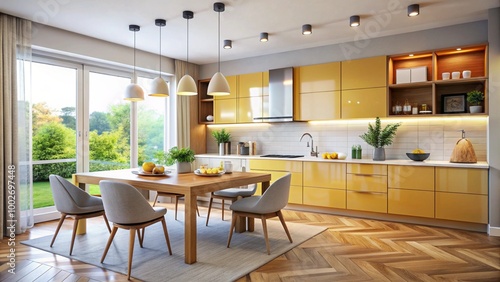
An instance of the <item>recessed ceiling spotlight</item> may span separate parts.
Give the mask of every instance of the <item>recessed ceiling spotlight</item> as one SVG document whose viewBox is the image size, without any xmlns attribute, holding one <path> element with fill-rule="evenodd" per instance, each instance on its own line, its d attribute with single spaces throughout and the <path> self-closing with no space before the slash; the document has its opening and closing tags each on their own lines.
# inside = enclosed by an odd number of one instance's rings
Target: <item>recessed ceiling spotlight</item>
<svg viewBox="0 0 500 282">
<path fill-rule="evenodd" d="M 415 55 L 413 54 L 409 54 L 410 57 L 413 57 Z"/>
<path fill-rule="evenodd" d="M 267 32 L 264 32 L 260 33 L 260 41 L 263 42 L 267 42 L 268 40 L 268 34 Z"/>
<path fill-rule="evenodd" d="M 232 47 L 232 41 L 230 40 L 224 40 L 224 43 L 223 48 L 226 49 L 231 49 Z"/>
<path fill-rule="evenodd" d="M 354 15 L 350 17 L 350 26 L 352 27 L 356 27 L 360 25 L 360 16 L 356 15 Z"/>
<path fill-rule="evenodd" d="M 308 35 L 312 34 L 312 26 L 309 24 L 304 24 L 302 27 L 302 34 L 304 35 Z"/>
<path fill-rule="evenodd" d="M 413 4 L 408 6 L 408 10 L 407 10 L 409 18 L 410 17 L 414 17 L 419 15 L 419 4 Z"/>
<path fill-rule="evenodd" d="M 459 48 L 456 48 L 457 51 L 461 51 L 463 49 Z"/>
</svg>

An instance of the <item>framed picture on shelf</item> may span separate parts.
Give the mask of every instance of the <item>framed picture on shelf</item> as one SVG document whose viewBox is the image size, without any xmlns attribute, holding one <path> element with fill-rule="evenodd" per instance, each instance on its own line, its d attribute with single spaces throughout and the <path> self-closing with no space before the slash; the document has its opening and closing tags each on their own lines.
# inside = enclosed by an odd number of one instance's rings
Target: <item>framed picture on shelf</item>
<svg viewBox="0 0 500 282">
<path fill-rule="evenodd" d="M 466 113 L 466 93 L 460 93 L 458 94 L 450 94 L 442 95 L 441 97 L 442 113 L 445 114 L 462 113 Z"/>
</svg>

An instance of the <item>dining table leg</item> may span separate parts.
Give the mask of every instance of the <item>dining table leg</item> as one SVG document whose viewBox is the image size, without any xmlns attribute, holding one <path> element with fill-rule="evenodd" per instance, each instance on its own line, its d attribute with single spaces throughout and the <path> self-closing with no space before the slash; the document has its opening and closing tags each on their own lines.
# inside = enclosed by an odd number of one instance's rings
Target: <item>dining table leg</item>
<svg viewBox="0 0 500 282">
<path fill-rule="evenodd" d="M 197 260 L 197 237 L 196 208 L 197 196 L 193 194 L 186 194 L 185 197 L 185 263 L 190 264 L 194 264 Z"/>
</svg>

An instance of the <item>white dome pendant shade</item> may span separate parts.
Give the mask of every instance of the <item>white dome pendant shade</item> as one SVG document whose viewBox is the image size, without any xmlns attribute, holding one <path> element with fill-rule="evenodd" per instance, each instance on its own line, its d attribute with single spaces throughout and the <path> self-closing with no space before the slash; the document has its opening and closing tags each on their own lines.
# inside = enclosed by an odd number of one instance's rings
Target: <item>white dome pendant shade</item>
<svg viewBox="0 0 500 282">
<path fill-rule="evenodd" d="M 159 63 L 160 61 L 159 77 L 156 77 L 152 82 L 151 88 L 151 92 L 148 96 L 159 97 L 169 97 L 169 89 L 167 84 L 163 78 L 161 76 L 161 28 L 166 25 L 166 20 L 162 19 L 156 19 L 155 21 L 155 25 L 159 27 L 159 32 L 160 30 L 159 37 L 160 41 L 159 42 Z"/>
<path fill-rule="evenodd" d="M 125 98 L 123 99 L 130 101 L 143 101 L 144 99 L 144 90 L 138 84 L 132 83 L 128 85 L 125 92 Z"/>
<path fill-rule="evenodd" d="M 179 82 L 178 87 L 177 95 L 186 96 L 190 96 L 197 95 L 197 88 L 195 80 L 190 75 L 186 74 L 181 78 Z"/>
<path fill-rule="evenodd" d="M 187 64 L 186 69 L 186 73 L 179 81 L 177 88 L 177 95 L 184 96 L 192 96 L 197 95 L 197 86 L 195 80 L 187 72 L 189 61 L 189 19 L 194 18 L 194 13 L 191 11 L 183 11 L 183 18 L 186 19 L 187 27 L 186 32 L 187 30 L 186 45 L 186 62 Z"/>
<path fill-rule="evenodd" d="M 139 85 L 135 83 L 130 83 L 127 87 L 125 91 L 125 95 L 124 100 L 133 101 L 135 102 L 144 100 L 144 90 Z M 129 30 L 134 32 L 134 70 L 133 77 L 135 81 L 136 74 L 135 70 L 136 60 L 136 54 L 135 56 L 136 48 L 136 32 L 140 30 L 140 26 L 136 25 L 129 25 Z"/>
<path fill-rule="evenodd" d="M 225 4 L 220 2 L 215 2 L 213 8 L 218 14 L 218 71 L 214 74 L 209 83 L 207 91 L 207 95 L 214 96 L 219 96 L 230 95 L 230 88 L 228 83 L 224 75 L 220 71 L 220 17 L 220 13 L 225 10 Z"/>
<path fill-rule="evenodd" d="M 214 74 L 209 83 L 207 91 L 208 95 L 217 96 L 229 95 L 230 93 L 230 88 L 228 83 L 225 77 L 221 72 L 218 72 Z"/>
</svg>

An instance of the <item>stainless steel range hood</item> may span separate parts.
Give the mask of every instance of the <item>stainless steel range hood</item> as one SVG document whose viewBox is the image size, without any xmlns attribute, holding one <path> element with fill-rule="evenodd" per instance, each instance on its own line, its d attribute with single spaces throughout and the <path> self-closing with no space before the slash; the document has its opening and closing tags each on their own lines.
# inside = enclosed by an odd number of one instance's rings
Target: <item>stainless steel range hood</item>
<svg viewBox="0 0 500 282">
<path fill-rule="evenodd" d="M 255 121 L 272 122 L 282 122 L 293 121 L 293 67 L 284 68 L 269 70 L 269 94 L 268 99 L 264 96 L 263 116 L 254 118 Z"/>
</svg>

